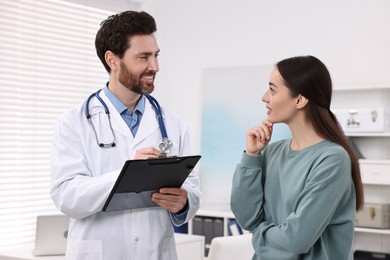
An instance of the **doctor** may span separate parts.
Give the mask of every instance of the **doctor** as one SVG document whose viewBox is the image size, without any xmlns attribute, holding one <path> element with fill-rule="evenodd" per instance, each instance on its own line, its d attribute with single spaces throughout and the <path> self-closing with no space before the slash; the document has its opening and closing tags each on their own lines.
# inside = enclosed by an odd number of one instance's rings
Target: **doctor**
<svg viewBox="0 0 390 260">
<path fill-rule="evenodd" d="M 131 159 L 144 159 L 160 155 L 159 145 L 162 141 L 162 132 L 156 117 L 156 111 L 144 94 L 153 92 L 155 75 L 159 71 L 158 58 L 159 50 L 155 37 L 156 25 L 153 17 L 144 12 L 127 11 L 111 16 L 103 21 L 96 37 L 95 43 L 98 56 L 109 74 L 109 82 L 99 93 L 92 95 L 90 99 L 65 113 L 56 124 L 51 160 L 52 171 L 51 196 L 58 209 L 71 217 L 66 254 L 66 259 L 83 260 L 119 260 L 123 259 L 146 260 L 177 260 L 172 223 L 179 226 L 189 221 L 195 214 L 199 207 L 200 196 L 199 179 L 195 173 L 191 173 L 181 188 L 163 188 L 157 193 L 153 194 L 152 200 L 162 207 L 104 213 L 102 208 L 116 180 L 125 161 Z M 191 155 L 189 136 L 187 126 L 173 115 L 163 110 L 163 121 L 172 146 L 163 151 L 171 155 Z"/>
</svg>

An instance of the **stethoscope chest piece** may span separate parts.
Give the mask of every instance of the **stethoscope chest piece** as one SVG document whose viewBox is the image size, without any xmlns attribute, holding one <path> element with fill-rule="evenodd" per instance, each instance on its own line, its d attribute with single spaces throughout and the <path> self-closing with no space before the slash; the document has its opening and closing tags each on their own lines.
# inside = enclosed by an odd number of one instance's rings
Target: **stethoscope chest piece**
<svg viewBox="0 0 390 260">
<path fill-rule="evenodd" d="M 159 146 L 160 151 L 165 154 L 169 154 L 171 152 L 171 148 L 173 144 L 172 143 L 168 138 L 163 138 L 162 141 Z"/>
</svg>

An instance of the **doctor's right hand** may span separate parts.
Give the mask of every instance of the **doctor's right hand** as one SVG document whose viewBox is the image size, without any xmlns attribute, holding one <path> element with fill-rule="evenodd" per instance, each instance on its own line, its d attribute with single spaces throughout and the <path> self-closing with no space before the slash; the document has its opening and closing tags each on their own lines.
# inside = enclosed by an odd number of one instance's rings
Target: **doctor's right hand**
<svg viewBox="0 0 390 260">
<path fill-rule="evenodd" d="M 135 159 L 149 159 L 151 157 L 158 157 L 161 153 L 160 151 L 152 147 L 147 147 L 149 148 L 144 148 L 136 151 L 134 158 Z"/>
<path fill-rule="evenodd" d="M 250 155 L 259 155 L 266 146 L 267 146 L 271 139 L 273 127 L 273 123 L 272 123 L 268 120 L 264 120 L 260 125 L 255 127 L 248 130 L 246 134 L 246 153 Z"/>
</svg>

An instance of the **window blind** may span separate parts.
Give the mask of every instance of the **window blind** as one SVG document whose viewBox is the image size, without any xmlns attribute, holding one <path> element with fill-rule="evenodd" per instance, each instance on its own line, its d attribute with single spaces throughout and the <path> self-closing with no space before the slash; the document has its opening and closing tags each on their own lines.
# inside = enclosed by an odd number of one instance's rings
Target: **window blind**
<svg viewBox="0 0 390 260">
<path fill-rule="evenodd" d="M 68 108 L 81 102 L 92 92 L 103 87 L 108 77 L 95 52 L 94 39 L 101 21 L 108 17 L 111 12 L 57 0 L 0 0 L 0 250 L 23 246 L 32 246 L 35 238 L 36 215 L 58 213 L 49 195 L 50 183 L 50 153 L 53 127 L 56 118 Z"/>
</svg>

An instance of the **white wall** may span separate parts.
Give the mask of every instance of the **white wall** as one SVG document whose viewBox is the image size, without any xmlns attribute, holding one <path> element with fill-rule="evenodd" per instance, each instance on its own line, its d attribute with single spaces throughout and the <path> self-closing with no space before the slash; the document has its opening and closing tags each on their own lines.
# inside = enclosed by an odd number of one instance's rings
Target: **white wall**
<svg viewBox="0 0 390 260">
<path fill-rule="evenodd" d="M 115 12 L 120 12 L 124 10 L 131 9 L 138 10 L 141 8 L 142 4 L 141 2 L 145 2 L 146 1 L 138 0 L 115 0 L 111 1 L 105 0 L 62 0 L 65 1 L 70 2 L 100 9 L 108 10 L 117 13 Z M 35 0 L 38 1 L 40 0 Z"/>
<path fill-rule="evenodd" d="M 66 0 L 112 10 L 116 12 L 129 8 L 146 10 L 156 17 L 158 25 L 158 39 L 161 50 L 160 63 L 161 68 L 157 81 L 156 94 L 163 104 L 185 118 L 190 126 L 196 151 L 200 151 L 200 139 L 202 70 L 206 68 L 273 64 L 281 59 L 297 55 L 315 55 L 325 62 L 332 74 L 335 87 L 349 87 L 359 85 L 390 85 L 390 0 L 333 0 L 323 1 L 301 0 L 275 0 L 271 1 L 255 0 L 228 1 L 224 0 L 200 0 L 194 1 L 172 0 L 118 0 L 114 1 L 96 0 Z"/>
<path fill-rule="evenodd" d="M 244 0 L 239 1 L 209 0 L 186 1 L 178 0 L 165 0 L 151 9 L 158 22 L 158 39 L 161 50 L 160 63 L 161 68 L 158 82 L 157 93 L 162 103 L 184 117 L 190 126 L 196 149 L 200 151 L 201 94 L 202 72 L 203 68 L 273 64 L 279 60 L 290 56 L 311 54 L 317 56 L 325 62 L 332 74 L 335 87 L 346 87 L 356 85 L 390 85 L 390 0 L 350 0 L 342 1 L 334 0 L 322 1 L 300 0 L 292 1 L 286 0 L 266 1 Z"/>
<path fill-rule="evenodd" d="M 158 28 L 157 37 L 161 51 L 160 60 L 160 72 L 157 79 L 155 95 L 163 106 L 169 108 L 187 121 L 189 125 L 196 152 L 200 154 L 202 89 L 202 71 L 207 68 L 255 66 L 273 64 L 282 59 L 298 55 L 314 55 L 321 59 L 328 67 L 332 75 L 335 88 L 345 88 L 357 86 L 367 86 L 390 85 L 390 0 L 333 0 L 323 1 L 301 0 L 275 0 L 271 1 L 253 0 L 230 1 L 224 0 L 199 0 L 195 1 L 171 0 L 116 0 L 116 8 L 107 0 L 68 0 L 96 6 L 109 9 L 115 12 L 129 8 L 146 10 L 156 18 Z"/>
</svg>

